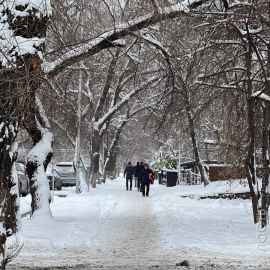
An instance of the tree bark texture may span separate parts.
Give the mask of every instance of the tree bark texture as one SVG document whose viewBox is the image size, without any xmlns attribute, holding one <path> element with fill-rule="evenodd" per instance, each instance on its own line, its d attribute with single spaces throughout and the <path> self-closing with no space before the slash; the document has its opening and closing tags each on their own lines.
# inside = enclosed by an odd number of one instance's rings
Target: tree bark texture
<svg viewBox="0 0 270 270">
<path fill-rule="evenodd" d="M 5 71 L 1 70 L 0 75 L 0 93 L 1 97 L 0 100 L 0 229 L 0 253 L 1 269 L 4 269 L 8 261 L 6 254 L 5 246 L 7 237 L 11 235 L 13 231 L 16 232 L 16 218 L 14 219 L 17 210 L 14 206 L 14 201 L 17 199 L 11 196 L 11 190 L 14 186 L 14 182 L 12 178 L 12 168 L 16 155 L 11 152 L 11 148 L 16 140 L 18 129 L 18 102 L 19 104 L 18 85 L 14 80 L 17 76 L 19 80 L 19 74 L 14 71 Z M 9 214 L 13 217 L 8 218 Z"/>
<path fill-rule="evenodd" d="M 92 135 L 92 146 L 91 165 L 90 174 L 91 180 L 91 184 L 94 189 L 96 187 L 96 183 L 99 179 L 99 168 L 100 150 L 102 139 L 102 138 L 100 135 L 98 130 L 94 130 L 93 134 Z"/>
</svg>

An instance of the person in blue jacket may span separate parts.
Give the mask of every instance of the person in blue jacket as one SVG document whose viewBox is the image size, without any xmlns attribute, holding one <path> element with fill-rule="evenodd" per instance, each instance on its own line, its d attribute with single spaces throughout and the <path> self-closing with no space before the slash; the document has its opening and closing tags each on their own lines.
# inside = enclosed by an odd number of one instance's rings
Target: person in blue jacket
<svg viewBox="0 0 270 270">
<path fill-rule="evenodd" d="M 150 168 L 149 170 L 149 167 L 147 163 L 144 164 L 144 169 L 140 171 L 140 176 L 142 183 L 142 193 L 143 197 L 148 196 L 149 196 L 150 182 L 150 177 L 149 175 L 151 172 L 153 176 L 153 172 Z M 145 187 L 147 188 L 145 194 Z"/>
<path fill-rule="evenodd" d="M 141 161 L 139 166 L 137 168 L 138 182 L 138 192 L 142 192 L 142 188 L 141 175 L 140 175 L 142 170 L 144 169 L 143 161 Z"/>
</svg>

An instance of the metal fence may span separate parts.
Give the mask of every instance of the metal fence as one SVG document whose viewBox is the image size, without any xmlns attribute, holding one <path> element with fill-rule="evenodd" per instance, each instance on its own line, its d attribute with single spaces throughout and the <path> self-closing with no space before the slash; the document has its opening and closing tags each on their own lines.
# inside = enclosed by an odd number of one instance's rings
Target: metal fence
<svg viewBox="0 0 270 270">
<path fill-rule="evenodd" d="M 201 183 L 201 178 L 200 174 L 196 174 L 194 173 L 189 169 L 183 170 L 182 168 L 180 178 L 180 185 L 200 185 Z M 168 180 L 172 180 L 177 182 L 174 185 L 179 183 L 175 177 L 179 178 L 178 177 L 178 172 L 176 171 L 173 173 L 177 174 L 173 177 L 174 179 L 175 180 L 171 179 L 167 179 L 168 177 L 167 173 L 169 173 L 165 170 L 163 170 L 159 172 L 155 171 L 154 173 L 155 179 L 159 180 L 159 184 L 166 185 L 168 181 Z M 171 175 L 170 175 L 170 178 L 173 176 Z"/>
<path fill-rule="evenodd" d="M 201 183 L 201 176 L 198 174 L 193 173 L 191 170 L 187 170 L 183 171 L 181 169 L 181 174 L 180 178 L 181 182 L 181 185 L 200 185 Z"/>
</svg>

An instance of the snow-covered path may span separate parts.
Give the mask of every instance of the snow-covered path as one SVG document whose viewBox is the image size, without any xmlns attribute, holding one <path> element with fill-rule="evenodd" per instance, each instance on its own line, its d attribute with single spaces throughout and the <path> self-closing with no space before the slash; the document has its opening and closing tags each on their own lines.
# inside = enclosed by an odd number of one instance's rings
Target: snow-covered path
<svg viewBox="0 0 270 270">
<path fill-rule="evenodd" d="M 78 196 L 74 194 L 74 188 L 64 189 L 61 193 L 67 193 L 67 198 L 55 197 L 55 203 L 51 206 L 54 219 L 46 219 L 32 220 L 28 218 L 23 220 L 23 228 L 25 236 L 23 252 L 10 264 L 9 269 L 103 269 L 182 269 L 175 264 L 187 259 L 191 265 L 191 269 L 242 269 L 256 269 L 250 251 L 256 245 L 256 232 L 251 222 L 252 218 L 247 214 L 244 204 L 226 200 L 221 204 L 221 200 L 207 200 L 199 201 L 188 198 L 180 198 L 179 192 L 188 192 L 187 187 L 167 188 L 156 184 L 151 187 L 149 198 L 143 197 L 135 188 L 131 191 L 125 191 L 125 180 L 121 178 L 97 187 L 95 190 L 91 189 L 90 193 L 84 192 Z M 23 210 L 30 201 L 30 196 L 22 199 Z M 227 224 L 233 226 L 233 230 L 227 229 Z M 234 254 L 238 249 L 241 254 Z M 201 187 L 190 187 L 194 188 L 201 189 Z"/>
<path fill-rule="evenodd" d="M 134 190 L 132 191 L 127 191 L 122 188 L 112 195 L 108 195 L 107 200 L 109 203 L 102 210 L 100 222 L 101 226 L 101 232 L 98 238 L 98 243 L 105 243 L 106 247 L 102 246 L 98 247 L 100 253 L 96 256 L 103 259 L 99 262 L 109 266 L 113 266 L 118 268 L 123 267 L 136 267 L 136 269 L 144 269 L 145 264 L 146 262 L 148 266 L 153 264 L 153 259 L 150 259 L 151 252 L 157 249 L 158 234 L 155 221 L 155 217 L 151 210 L 151 201 L 145 197 L 143 198 L 140 193 Z M 108 256 L 109 253 L 113 256 Z"/>
</svg>

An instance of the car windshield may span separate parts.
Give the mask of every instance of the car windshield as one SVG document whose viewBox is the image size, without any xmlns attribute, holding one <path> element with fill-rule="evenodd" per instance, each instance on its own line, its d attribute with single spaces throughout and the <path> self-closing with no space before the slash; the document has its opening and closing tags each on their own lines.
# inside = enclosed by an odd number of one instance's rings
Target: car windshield
<svg viewBox="0 0 270 270">
<path fill-rule="evenodd" d="M 73 165 L 65 164 L 57 164 L 55 168 L 57 172 L 59 172 L 61 174 L 67 174 L 74 173 L 74 169 Z"/>
</svg>

